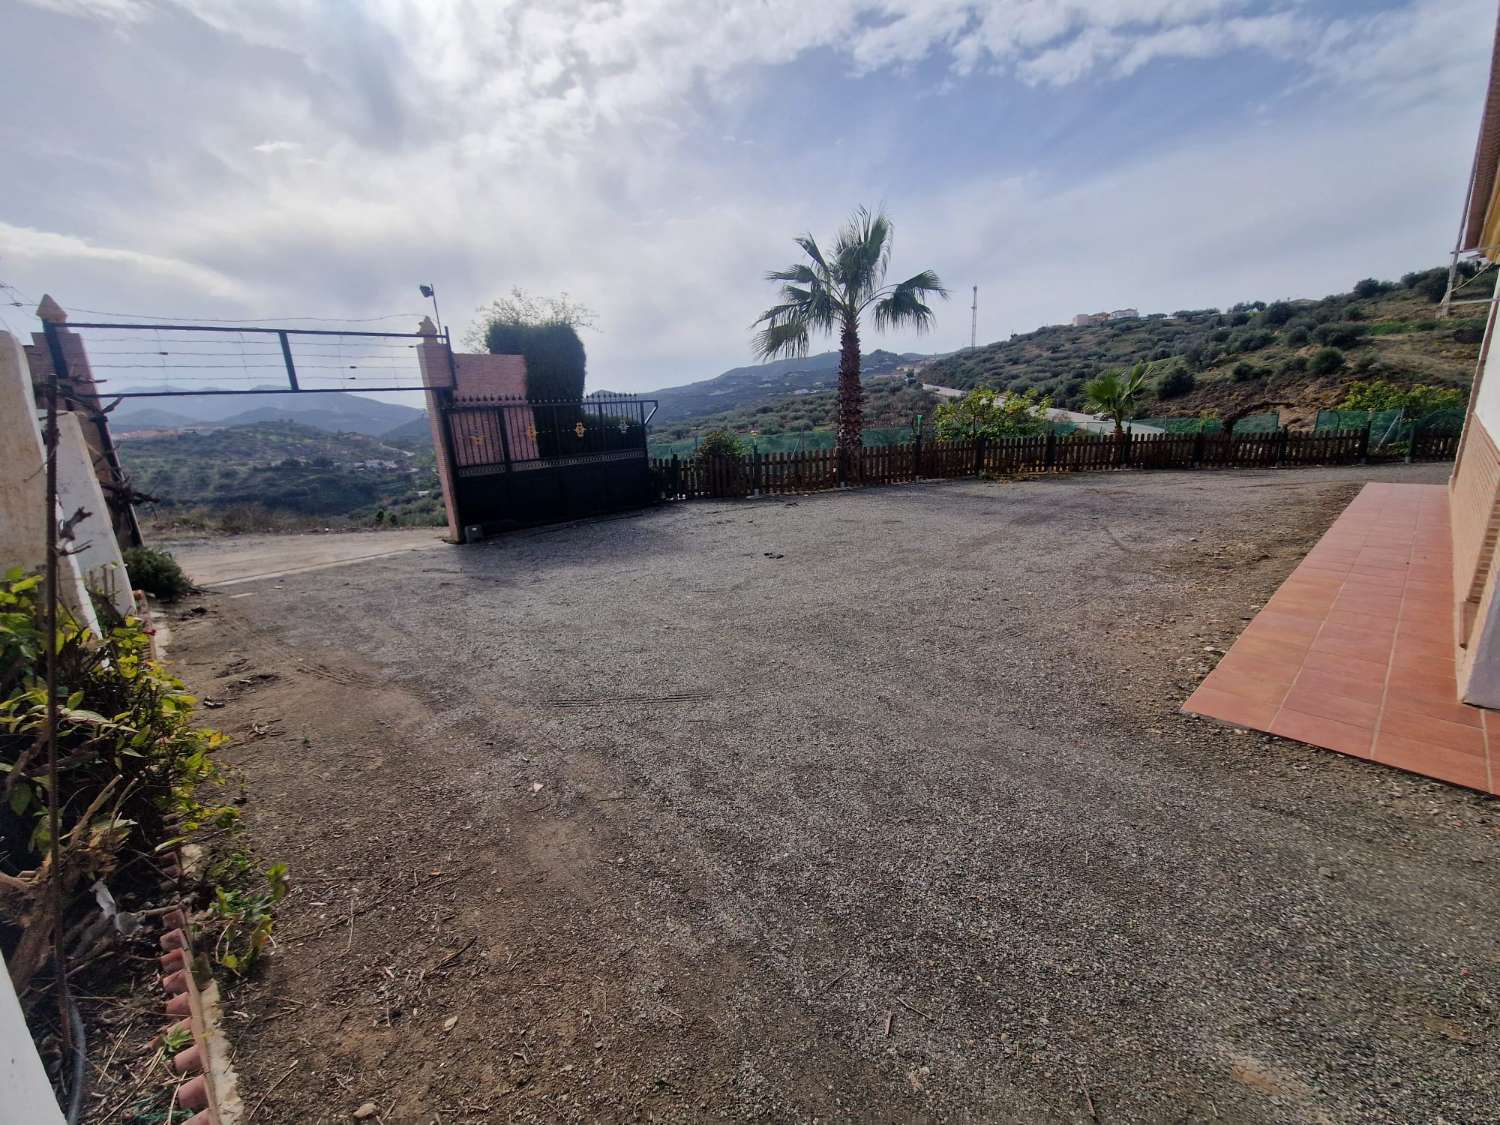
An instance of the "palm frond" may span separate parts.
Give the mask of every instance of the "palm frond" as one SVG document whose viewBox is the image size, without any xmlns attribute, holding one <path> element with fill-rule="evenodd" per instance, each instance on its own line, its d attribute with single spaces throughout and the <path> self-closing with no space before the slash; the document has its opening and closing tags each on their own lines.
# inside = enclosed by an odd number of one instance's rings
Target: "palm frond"
<svg viewBox="0 0 1500 1125">
<path fill-rule="evenodd" d="M 857 307 L 865 304 L 882 287 L 890 253 L 892 229 L 889 220 L 881 213 L 874 213 L 861 206 L 839 233 L 836 243 L 835 258 L 838 287 L 845 293 L 850 304 Z"/>
<path fill-rule="evenodd" d="M 814 237 L 810 233 L 800 236 L 794 240 L 822 272 L 825 279 L 829 276 L 830 268 Z"/>
<path fill-rule="evenodd" d="M 894 286 L 887 295 L 875 302 L 874 315 L 877 329 L 910 327 L 920 334 L 930 329 L 935 318 L 933 310 L 924 299 L 928 294 L 935 294 L 946 299 L 947 293 L 936 274 L 930 270 L 926 270 Z"/>
<path fill-rule="evenodd" d="M 808 354 L 809 346 L 808 322 L 804 319 L 797 318 L 768 323 L 766 327 L 752 336 L 752 345 L 755 355 L 767 360 L 778 357 L 801 358 Z"/>
<path fill-rule="evenodd" d="M 765 276 L 766 280 L 774 281 L 797 282 L 808 285 L 813 284 L 819 281 L 819 276 L 810 266 L 798 263 L 781 270 L 769 271 Z"/>
</svg>

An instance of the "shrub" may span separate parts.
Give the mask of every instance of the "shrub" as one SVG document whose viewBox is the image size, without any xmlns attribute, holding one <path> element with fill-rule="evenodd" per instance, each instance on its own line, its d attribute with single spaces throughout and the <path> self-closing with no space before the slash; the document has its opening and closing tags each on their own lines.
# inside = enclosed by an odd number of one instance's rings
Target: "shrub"
<svg viewBox="0 0 1500 1125">
<path fill-rule="evenodd" d="M 1196 378 L 1184 365 L 1176 364 L 1163 374 L 1158 385 L 1158 398 L 1163 400 L 1180 397 L 1193 391 L 1196 386 Z"/>
<path fill-rule="evenodd" d="M 1372 278 L 1366 278 L 1354 283 L 1353 293 L 1356 298 L 1366 299 L 1376 297 L 1396 287 L 1392 284 Z"/>
<path fill-rule="evenodd" d="M 1409 273 L 1403 276 L 1401 280 L 1403 285 L 1434 303 L 1440 302 L 1447 290 L 1448 271 L 1441 267 Z"/>
<path fill-rule="evenodd" d="M 1229 342 L 1228 349 L 1232 354 L 1253 352 L 1269 346 L 1274 340 L 1274 336 L 1270 331 L 1247 329 L 1233 334 Z"/>
<path fill-rule="evenodd" d="M 1467 397 L 1461 389 L 1419 384 L 1402 384 L 1376 379 L 1350 388 L 1341 409 L 1379 411 L 1404 408 L 1411 417 L 1420 417 L 1438 410 L 1463 409 Z"/>
<path fill-rule="evenodd" d="M 1311 334 L 1318 343 L 1332 347 L 1348 349 L 1356 346 L 1366 330 L 1365 325 L 1346 322 L 1332 322 L 1319 325 Z"/>
<path fill-rule="evenodd" d="M 738 437 L 726 429 L 721 428 L 708 431 L 701 437 L 695 456 L 700 463 L 716 457 L 732 456 L 736 457 L 745 455 L 744 444 Z"/>
<path fill-rule="evenodd" d="M 1263 322 L 1273 326 L 1279 326 L 1284 324 L 1294 316 L 1294 307 L 1287 301 L 1276 301 L 1267 306 L 1262 316 Z"/>
<path fill-rule="evenodd" d="M 563 323 L 522 324 L 493 321 L 487 327 L 484 334 L 484 345 L 491 354 L 520 355 L 526 359 L 526 397 L 531 401 L 571 401 L 583 398 L 586 370 L 586 353 L 580 337 L 571 325 Z"/>
<path fill-rule="evenodd" d="M 167 551 L 143 547 L 134 547 L 126 550 L 123 555 L 132 588 L 142 590 L 165 601 L 171 601 L 193 591 L 194 587 L 173 556 Z"/>
<path fill-rule="evenodd" d="M 1307 328 L 1299 326 L 1289 330 L 1285 335 L 1286 344 L 1291 347 L 1302 347 L 1307 345 L 1311 339 Z"/>
<path fill-rule="evenodd" d="M 1485 322 L 1483 318 L 1472 318 L 1460 322 L 1453 328 L 1452 337 L 1456 342 L 1465 343 L 1480 343 L 1483 339 L 1485 327 Z"/>
<path fill-rule="evenodd" d="M 1243 383 L 1252 381 L 1259 377 L 1261 372 L 1259 368 L 1247 362 L 1241 361 L 1235 365 L 1232 371 L 1233 382 Z"/>
<path fill-rule="evenodd" d="M 129 619 L 100 640 L 64 613 L 59 622 L 57 677 L 61 705 L 57 733 L 63 928 L 74 935 L 98 914 L 89 886 L 104 878 L 116 896 L 154 893 L 160 874 L 148 862 L 186 833 L 207 825 L 227 828 L 238 816 L 233 806 L 210 807 L 197 803 L 194 790 L 216 773 L 210 756 L 224 739 L 193 724 L 193 700 L 179 683 L 150 658 L 150 640 L 137 620 Z M 8 798 L 0 807 L 0 874 L 6 875 L 6 893 L 0 896 L 0 941 L 23 1001 L 28 1000 L 26 983 L 50 956 L 50 865 L 43 863 L 51 848 L 47 760 L 34 752 L 44 728 L 47 706 L 42 654 L 45 649 L 40 579 L 14 570 L 0 579 L 0 759 Z"/>
<path fill-rule="evenodd" d="M 1316 375 L 1331 374 L 1338 371 L 1344 366 L 1345 360 L 1344 353 L 1336 347 L 1330 346 L 1319 349 L 1311 358 L 1309 362 L 1309 371 Z"/>
<path fill-rule="evenodd" d="M 962 440 L 975 437 L 996 438 L 1042 434 L 1048 430 L 1048 412 L 1052 405 L 1051 398 L 1031 389 L 1001 397 L 996 391 L 980 387 L 960 399 L 946 401 L 938 407 L 935 416 L 938 437 L 942 440 Z"/>
</svg>

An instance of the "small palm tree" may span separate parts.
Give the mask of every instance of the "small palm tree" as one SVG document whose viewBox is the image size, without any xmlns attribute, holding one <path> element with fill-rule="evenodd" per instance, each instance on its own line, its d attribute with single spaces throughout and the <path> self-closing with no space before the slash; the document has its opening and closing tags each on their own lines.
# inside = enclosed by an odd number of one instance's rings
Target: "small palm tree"
<svg viewBox="0 0 1500 1125">
<path fill-rule="evenodd" d="M 935 315 L 925 300 L 931 295 L 948 296 L 935 272 L 927 269 L 897 284 L 885 285 L 894 229 L 888 217 L 861 207 L 837 235 L 830 254 L 825 254 L 810 234 L 795 239 L 809 261 L 766 274 L 767 280 L 782 282 L 781 301 L 761 315 L 751 327 L 762 326 L 753 338 L 755 352 L 763 359 L 806 356 L 812 331 L 840 334 L 836 449 L 842 460 L 862 443 L 862 390 L 860 380 L 860 324 L 863 313 L 873 308 L 876 329 L 911 328 L 920 333 L 931 327 Z"/>
<path fill-rule="evenodd" d="M 1145 394 L 1148 369 L 1144 363 L 1138 363 L 1128 372 L 1112 372 L 1099 376 L 1084 385 L 1085 404 L 1088 410 L 1112 420 L 1116 436 L 1123 434 L 1123 423 L 1135 417 L 1141 399 Z"/>
</svg>

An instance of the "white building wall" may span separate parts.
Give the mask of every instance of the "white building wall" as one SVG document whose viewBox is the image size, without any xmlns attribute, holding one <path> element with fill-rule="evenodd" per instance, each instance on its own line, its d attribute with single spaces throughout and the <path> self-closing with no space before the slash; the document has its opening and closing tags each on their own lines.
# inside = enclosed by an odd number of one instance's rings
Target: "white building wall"
<svg viewBox="0 0 1500 1125">
<path fill-rule="evenodd" d="M 46 563 L 46 542 L 44 444 L 36 413 L 29 369 L 20 343 L 8 333 L 0 331 L 0 574 L 16 567 L 28 572 L 40 572 Z M 76 559 L 64 556 L 59 565 L 60 589 L 63 603 L 73 615 L 98 633 L 100 629 Z"/>
<path fill-rule="evenodd" d="M 0 1125 L 63 1125 L 64 1119 L 34 1044 L 2 957 L 0 957 Z"/>
<path fill-rule="evenodd" d="M 73 540 L 64 546 L 72 553 L 87 588 L 106 597 L 123 618 L 135 611 L 129 581 L 105 499 L 79 417 L 73 413 L 61 413 L 59 417 L 58 502 L 65 519 L 70 519 L 81 510 L 89 514 L 73 526 Z"/>
</svg>

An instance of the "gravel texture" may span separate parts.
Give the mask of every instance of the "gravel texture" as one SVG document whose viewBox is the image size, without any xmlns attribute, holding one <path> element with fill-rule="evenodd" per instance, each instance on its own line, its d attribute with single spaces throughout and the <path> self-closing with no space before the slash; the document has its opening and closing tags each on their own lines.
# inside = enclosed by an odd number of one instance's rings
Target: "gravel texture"
<svg viewBox="0 0 1500 1125">
<path fill-rule="evenodd" d="M 386 1122 L 537 1120 L 1495 1122 L 1500 1101 L 1500 803 L 1454 787 L 1179 714 L 1181 700 L 1366 479 L 1442 481 L 1441 466 L 1372 469 L 1124 474 L 928 484 L 760 501 L 691 504 L 233 587 L 175 622 L 177 659 L 239 743 L 252 839 L 266 859 L 289 858 L 295 883 L 269 968 L 235 998 L 241 1076 L 258 1121 L 338 1121 L 369 1100 Z"/>
</svg>

